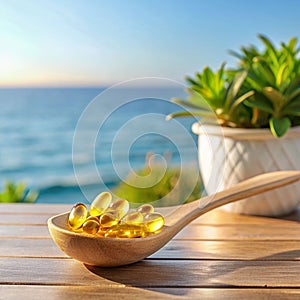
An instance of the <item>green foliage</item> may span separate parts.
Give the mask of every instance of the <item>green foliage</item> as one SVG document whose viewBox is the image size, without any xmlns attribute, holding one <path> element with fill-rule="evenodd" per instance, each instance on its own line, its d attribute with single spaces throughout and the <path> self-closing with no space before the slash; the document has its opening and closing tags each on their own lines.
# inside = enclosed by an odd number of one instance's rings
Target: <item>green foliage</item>
<svg viewBox="0 0 300 300">
<path fill-rule="evenodd" d="M 184 166 L 191 172 L 185 172 L 186 176 L 181 176 L 181 169 L 178 167 L 170 167 L 165 170 L 164 165 L 157 163 L 153 163 L 150 168 L 148 163 L 146 161 L 146 165 L 142 168 L 134 173 L 129 174 L 126 179 L 127 183 L 123 182 L 119 183 L 119 185 L 114 188 L 113 193 L 118 197 L 127 199 L 130 203 L 148 203 L 156 201 L 155 206 L 171 206 L 193 201 L 201 197 L 202 185 L 199 177 L 195 186 L 191 186 L 192 181 L 190 176 L 195 176 L 195 166 Z M 137 182 L 137 175 L 145 177 L 143 178 L 145 185 L 150 187 L 137 187 L 135 186 Z M 186 200 L 186 191 L 193 191 Z M 171 196 L 167 195 L 172 191 L 174 191 Z M 156 184 L 152 185 L 152 182 L 157 182 Z M 164 197 L 162 201 L 158 200 Z M 148 175 L 151 173 L 150 178 Z M 163 171 L 163 177 L 161 175 Z M 180 175 L 181 179 L 179 180 Z"/>
<path fill-rule="evenodd" d="M 238 59 L 237 68 L 225 70 L 224 63 L 215 74 L 208 66 L 200 73 L 196 73 L 194 78 L 188 77 L 187 81 L 189 85 L 187 91 L 189 95 L 188 100 L 172 99 L 176 103 L 188 106 L 194 110 L 189 112 L 190 115 L 200 116 L 210 119 L 217 118 L 218 122 L 224 126 L 246 128 L 270 128 L 274 136 L 279 137 L 283 136 L 289 128 L 300 124 L 300 60 L 298 56 L 300 50 L 297 46 L 297 39 L 292 37 L 286 45 L 283 41 L 277 49 L 266 36 L 258 35 L 264 47 L 261 51 L 252 45 L 248 47 L 241 47 L 240 53 L 233 51 L 229 52 Z M 173 113 L 169 118 L 187 115 L 182 113 Z"/>
<path fill-rule="evenodd" d="M 12 203 L 16 202 L 31 203 L 35 202 L 38 196 L 38 192 L 34 191 L 29 191 L 24 182 L 14 183 L 10 181 L 7 181 L 4 186 L 3 190 L 0 194 L 0 203 Z"/>
</svg>

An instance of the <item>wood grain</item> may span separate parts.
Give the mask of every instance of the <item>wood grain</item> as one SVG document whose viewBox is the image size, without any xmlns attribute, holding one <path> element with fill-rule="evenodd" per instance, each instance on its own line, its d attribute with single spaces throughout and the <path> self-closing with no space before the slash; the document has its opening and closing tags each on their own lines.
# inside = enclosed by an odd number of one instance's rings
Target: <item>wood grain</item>
<svg viewBox="0 0 300 300">
<path fill-rule="evenodd" d="M 48 257 L 67 258 L 67 255 L 62 252 L 55 244 L 52 239 L 28 239 L 2 238 L 0 241 L 0 257 Z"/>
<path fill-rule="evenodd" d="M 47 215 L 51 214 L 52 215 L 61 213 L 65 211 L 69 211 L 71 209 L 72 205 L 68 204 L 30 204 L 12 203 L 8 204 L 0 203 L 0 213 L 21 214 L 25 213 L 32 214 L 43 214 Z"/>
<path fill-rule="evenodd" d="M 219 210 L 206 214 L 196 220 L 162 249 L 147 259 L 139 263 L 122 267 L 109 269 L 86 266 L 67 257 L 54 243 L 50 237 L 45 221 L 53 215 L 69 210 L 71 205 L 25 204 L 0 204 L 0 299 L 23 299 L 25 294 L 27 299 L 82 299 L 83 294 L 88 299 L 239 299 L 300 299 L 300 234 L 299 211 L 283 218 L 267 218 L 232 214 Z"/>
<path fill-rule="evenodd" d="M 185 241 L 179 240 L 172 240 L 164 247 L 156 253 L 149 257 L 152 259 L 163 259 L 170 260 L 187 259 L 234 260 L 270 260 L 274 261 L 283 260 L 300 260 L 300 242 L 294 241 L 285 241 L 283 244 L 282 241 L 245 241 L 241 243 L 238 241 L 200 241 L 189 240 Z M 54 243 L 51 239 L 11 239 L 2 239 L 0 245 L 0 257 L 39 257 L 62 258 L 67 258 L 67 255 L 62 252 Z"/>
<path fill-rule="evenodd" d="M 19 214 L 13 214 L 4 213 L 0 214 L 0 225 L 20 225 L 24 226 L 33 225 L 45 225 L 46 227 L 47 221 L 52 215 L 53 214 L 23 214 L 25 213 Z"/>
<path fill-rule="evenodd" d="M 69 285 L 105 286 L 126 285 L 138 287 L 168 287 L 172 286 L 181 287 L 236 287 L 240 286 L 249 287 L 295 287 L 300 288 L 299 277 L 294 275 L 299 274 L 300 265 L 300 261 L 277 261 L 275 265 L 272 261 L 210 261 L 204 260 L 200 261 L 178 260 L 176 262 L 167 260 L 147 260 L 131 265 L 115 268 L 103 268 L 87 266 L 70 259 L 23 258 L 0 258 L 1 274 L 0 284 L 12 284 Z M 284 277 L 282 274 L 284 269 Z"/>
<path fill-rule="evenodd" d="M 300 240 L 300 223 L 290 223 L 284 226 L 280 223 L 276 225 L 278 226 L 273 225 L 272 227 L 265 225 L 266 226 L 252 224 L 244 225 L 224 225 L 220 224 L 219 226 L 202 225 L 190 226 L 186 228 L 175 236 L 174 239 L 179 239 L 183 240 L 187 239 L 206 240 L 274 240 L 283 240 L 281 241 L 290 240 Z"/>
<path fill-rule="evenodd" d="M 288 299 L 300 299 L 300 289 L 286 289 L 282 288 L 278 289 L 258 289 L 252 288 L 242 289 L 232 288 L 228 289 L 222 288 L 182 288 L 178 289 L 174 288 L 145 288 L 123 287 L 114 288 L 110 287 L 102 288 L 104 287 L 70 286 L 28 286 L 2 285 L 0 288 L 0 294 L 5 295 L 6 300 L 22 299 L 25 295 L 29 295 L 30 299 L 35 300 L 53 300 L 62 299 L 83 300 L 83 294 L 85 298 L 90 300 L 107 299 L 125 299 L 123 300 L 142 299 L 148 300 L 155 299 L 163 300 L 182 299 L 203 299 L 207 300 L 224 299 L 234 300 L 249 299 Z"/>
<path fill-rule="evenodd" d="M 40 226 L 35 226 L 27 225 L 29 226 L 19 225 L 1 225 L 0 228 L 0 241 L 2 240 L 1 239 L 6 237 L 23 238 L 34 238 L 32 237 L 39 238 L 51 238 L 49 234 L 48 228 L 44 225 Z"/>
<path fill-rule="evenodd" d="M 256 216 L 244 215 L 233 213 L 226 212 L 222 210 L 222 208 L 217 209 L 213 211 L 209 212 L 193 221 L 192 224 L 205 224 L 216 225 L 225 224 L 229 225 L 236 224 L 250 224 L 248 223 L 259 225 L 275 225 L 279 222 L 284 222 L 284 223 L 289 221 L 300 222 L 300 206 L 296 211 L 288 215 L 280 217 L 274 218 L 276 217 L 262 217 Z"/>
</svg>

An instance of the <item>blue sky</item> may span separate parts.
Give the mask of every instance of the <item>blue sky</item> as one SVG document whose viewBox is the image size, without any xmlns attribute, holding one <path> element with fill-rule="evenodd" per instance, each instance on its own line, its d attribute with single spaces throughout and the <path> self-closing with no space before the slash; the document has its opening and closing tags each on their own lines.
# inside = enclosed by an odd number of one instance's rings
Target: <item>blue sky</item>
<svg viewBox="0 0 300 300">
<path fill-rule="evenodd" d="M 254 0 L 250 1 L 234 0 L 227 1 L 223 0 L 174 1 L 168 0 L 127 0 L 119 1 L 95 0 L 0 0 L 0 86 L 100 86 L 114 84 L 124 80 L 140 77 L 163 77 L 182 81 L 186 74 L 191 74 L 207 65 L 216 69 L 224 60 L 231 64 L 235 61 L 228 53 L 229 49 L 237 50 L 241 45 L 260 44 L 257 38 L 258 33 L 266 34 L 277 44 L 281 41 L 286 41 L 293 36 L 300 37 L 300 1 L 296 0 L 275 1 L 267 0 Z"/>
</svg>

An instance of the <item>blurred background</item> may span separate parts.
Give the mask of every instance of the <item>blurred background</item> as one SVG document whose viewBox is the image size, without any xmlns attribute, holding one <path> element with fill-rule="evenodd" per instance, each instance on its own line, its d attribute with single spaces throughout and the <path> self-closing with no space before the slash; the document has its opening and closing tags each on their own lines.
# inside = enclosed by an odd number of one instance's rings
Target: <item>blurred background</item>
<svg viewBox="0 0 300 300">
<path fill-rule="evenodd" d="M 300 20 L 299 16 L 300 2 L 296 0 L 276 1 L 226 1 L 219 0 L 201 1 L 124 1 L 69 1 L 65 0 L 49 1 L 4 1 L 0 2 L 0 108 L 0 185 L 2 190 L 0 201 L 8 201 L 8 193 L 12 200 L 57 203 L 89 202 L 96 194 L 105 189 L 124 190 L 121 180 L 111 166 L 111 146 L 114 137 L 122 125 L 130 119 L 140 115 L 154 113 L 165 115 L 183 108 L 170 102 L 172 97 L 184 97 L 184 78 L 207 65 L 217 69 L 225 60 L 229 66 L 235 60 L 227 52 L 231 49 L 238 50 L 240 45 L 257 44 L 257 33 L 265 34 L 275 42 L 299 36 Z M 72 145 L 75 128 L 82 113 L 92 100 L 112 85 L 142 77 L 169 78 L 170 84 L 163 80 L 155 85 L 134 83 L 129 88 L 143 90 L 154 89 L 160 95 L 155 99 L 142 98 L 129 105 L 120 107 L 109 115 L 106 125 L 101 130 L 107 138 L 97 140 L 95 158 L 85 154 L 84 147 L 79 160 L 80 173 L 85 179 L 82 184 L 89 193 L 88 197 L 82 193 L 74 174 L 72 155 Z M 168 183 L 177 177 L 181 165 L 180 148 L 190 153 L 190 165 L 197 169 L 196 137 L 191 132 L 191 125 L 196 120 L 183 118 L 177 120 L 189 133 L 180 137 L 180 145 L 175 145 L 170 139 L 152 132 L 153 123 L 149 120 L 142 125 L 150 133 L 132 142 L 128 158 L 132 168 L 143 174 L 147 165 L 147 153 L 155 153 L 167 157 L 168 165 L 171 169 L 167 177 Z M 124 173 L 131 174 L 122 156 L 122 144 L 119 144 L 121 155 L 114 158 Z M 95 164 L 102 178 L 101 182 L 91 174 Z M 192 196 L 200 196 L 200 183 Z M 159 186 L 159 192 L 151 190 L 151 194 L 164 193 Z M 100 111 L 108 109 L 105 101 Z M 121 89 L 118 96 L 122 99 L 124 93 Z M 169 126 L 167 121 L 160 126 Z M 191 135 L 195 143 L 190 143 Z M 163 182 L 163 186 L 173 187 Z"/>
</svg>

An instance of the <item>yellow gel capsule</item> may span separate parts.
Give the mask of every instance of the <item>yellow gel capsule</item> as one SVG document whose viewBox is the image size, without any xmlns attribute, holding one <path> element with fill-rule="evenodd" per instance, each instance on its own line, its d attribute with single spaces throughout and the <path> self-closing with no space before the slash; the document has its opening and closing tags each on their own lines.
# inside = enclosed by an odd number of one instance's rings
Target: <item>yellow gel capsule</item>
<svg viewBox="0 0 300 300">
<path fill-rule="evenodd" d="M 144 228 L 143 225 L 137 226 L 139 225 L 132 225 L 124 224 L 120 224 L 118 227 L 117 237 L 124 238 L 135 238 L 142 237 L 144 233 L 143 228 Z"/>
<path fill-rule="evenodd" d="M 157 231 L 161 229 L 164 225 L 164 217 L 159 213 L 153 213 L 146 215 L 144 218 L 144 228 L 146 232 L 152 233 Z"/>
<path fill-rule="evenodd" d="M 73 229 L 78 229 L 82 226 L 86 219 L 88 215 L 88 211 L 85 205 L 81 203 L 76 203 L 78 204 L 74 205 L 69 214 L 68 221 L 69 226 Z"/>
<path fill-rule="evenodd" d="M 107 208 L 110 204 L 112 199 L 112 195 L 108 192 L 102 192 L 95 198 L 91 204 L 90 209 L 90 215 L 93 216 L 100 216 Z"/>
<path fill-rule="evenodd" d="M 127 200 L 123 199 L 119 199 L 111 203 L 111 204 L 107 210 L 107 212 L 114 213 L 117 217 L 117 218 L 121 219 L 128 213 L 129 209 L 129 203 Z"/>
<path fill-rule="evenodd" d="M 100 226 L 105 229 L 111 228 L 119 223 L 119 219 L 116 216 L 116 215 L 110 212 L 105 212 L 107 213 L 102 214 L 99 219 L 100 223 Z"/>
<path fill-rule="evenodd" d="M 86 221 L 89 220 L 93 220 L 99 223 L 99 218 L 95 216 L 89 216 L 86 220 Z"/>
<path fill-rule="evenodd" d="M 118 229 L 115 227 L 112 228 L 108 230 L 104 233 L 104 237 L 116 238 L 118 234 Z"/>
<path fill-rule="evenodd" d="M 106 232 L 108 231 L 106 229 L 105 231 L 102 227 L 101 229 L 101 225 L 97 233 L 96 232 L 96 236 L 100 237 L 104 237 Z"/>
<path fill-rule="evenodd" d="M 143 215 L 139 212 L 133 212 L 129 214 L 124 216 L 122 220 L 122 222 L 130 225 L 132 224 L 133 225 L 137 225 L 142 223 L 144 218 L 143 219 Z"/>
<path fill-rule="evenodd" d="M 141 205 L 140 207 L 138 207 L 137 211 L 141 213 L 142 215 L 151 214 L 149 213 L 154 213 L 154 207 L 150 204 L 145 204 Z"/>
<path fill-rule="evenodd" d="M 100 224 L 97 218 L 93 216 L 90 217 L 89 216 L 83 224 L 82 228 L 84 232 L 91 234 L 95 234 L 99 231 L 100 225 Z"/>
</svg>

